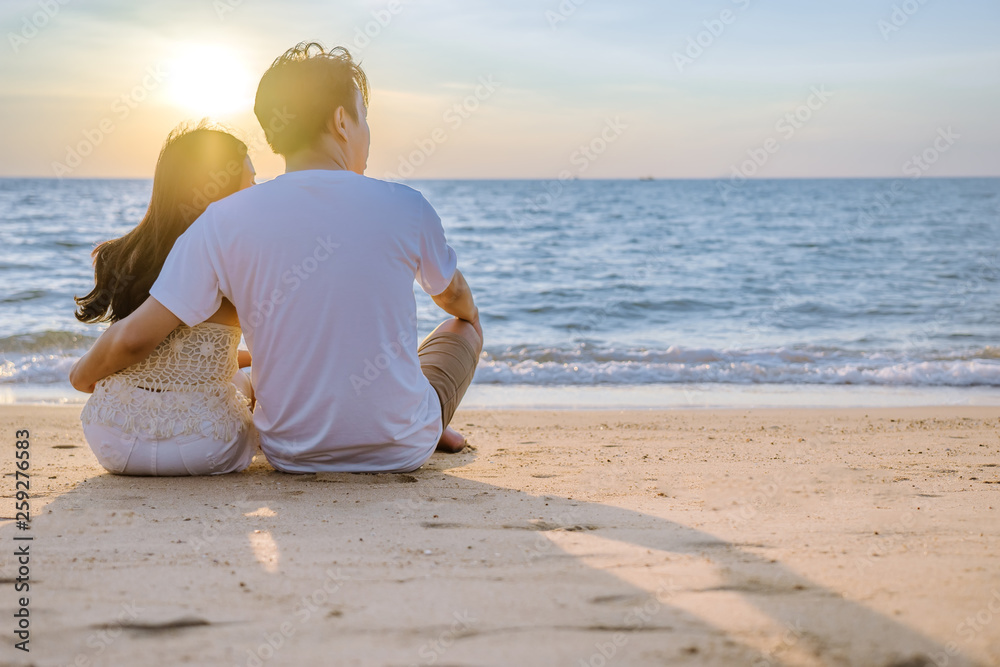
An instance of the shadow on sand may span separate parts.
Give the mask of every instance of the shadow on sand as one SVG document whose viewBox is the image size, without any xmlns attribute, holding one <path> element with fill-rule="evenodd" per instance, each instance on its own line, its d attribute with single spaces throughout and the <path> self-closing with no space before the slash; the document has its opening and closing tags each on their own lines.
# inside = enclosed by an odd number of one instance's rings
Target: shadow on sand
<svg viewBox="0 0 1000 667">
<path fill-rule="evenodd" d="M 99 474 L 53 500 L 36 523 L 34 548 L 41 553 L 36 577 L 36 664 L 108 664 L 142 655 L 142 664 L 572 665 L 733 664 L 763 665 L 850 664 L 908 667 L 934 664 L 944 646 L 755 552 L 760 545 L 737 544 L 668 520 L 606 504 L 530 493 L 463 478 L 448 471 L 474 461 L 475 451 L 457 455 L 435 455 L 423 469 L 408 475 L 321 474 L 296 476 L 277 473 L 259 459 L 248 471 L 214 478 L 133 478 Z M 2 538 L 9 544 L 14 527 L 7 525 Z M 973 664 L 948 655 L 948 665 Z"/>
</svg>

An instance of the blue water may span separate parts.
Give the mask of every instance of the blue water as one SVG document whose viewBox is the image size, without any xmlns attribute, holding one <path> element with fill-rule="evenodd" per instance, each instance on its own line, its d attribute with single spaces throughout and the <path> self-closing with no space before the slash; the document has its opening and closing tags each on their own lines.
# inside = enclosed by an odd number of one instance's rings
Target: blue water
<svg viewBox="0 0 1000 667">
<path fill-rule="evenodd" d="M 437 209 L 479 303 L 488 340 L 475 382 L 482 387 L 647 387 L 741 386 L 1000 387 L 1000 179 L 926 179 L 918 180 L 798 180 L 745 182 L 725 197 L 716 181 L 413 181 Z M 0 387 L 46 386 L 55 394 L 73 395 L 65 380 L 70 363 L 90 345 L 99 328 L 76 323 L 72 296 L 90 291 L 92 277 L 88 252 L 98 242 L 124 233 L 142 217 L 151 190 L 148 180 L 30 180 L 0 179 Z M 422 293 L 418 300 L 421 333 L 427 332 L 444 316 Z"/>
</svg>

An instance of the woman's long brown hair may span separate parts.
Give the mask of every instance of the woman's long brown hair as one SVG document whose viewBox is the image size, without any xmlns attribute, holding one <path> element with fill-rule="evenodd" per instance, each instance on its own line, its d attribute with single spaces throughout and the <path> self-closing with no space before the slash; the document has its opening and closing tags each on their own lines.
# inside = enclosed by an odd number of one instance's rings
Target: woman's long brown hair
<svg viewBox="0 0 1000 667">
<path fill-rule="evenodd" d="M 205 122 L 193 128 L 184 127 L 174 130 L 168 137 L 160 153 L 155 171 L 150 205 L 141 222 L 124 236 L 101 243 L 92 252 L 95 271 L 95 287 L 88 295 L 74 298 L 78 307 L 76 318 L 84 323 L 113 322 L 126 318 L 145 301 L 175 241 L 211 203 L 239 190 L 248 146 L 228 132 L 210 127 Z"/>
</svg>

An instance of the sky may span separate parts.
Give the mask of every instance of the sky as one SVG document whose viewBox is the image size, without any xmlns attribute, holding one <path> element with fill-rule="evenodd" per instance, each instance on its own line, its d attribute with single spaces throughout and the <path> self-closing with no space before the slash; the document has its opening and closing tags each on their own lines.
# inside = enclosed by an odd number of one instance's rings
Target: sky
<svg viewBox="0 0 1000 667">
<path fill-rule="evenodd" d="M 2 0 L 0 59 L 0 176 L 86 178 L 151 177 L 159 149 L 170 130 L 181 122 L 211 117 L 232 126 L 248 143 L 261 181 L 283 172 L 283 160 L 269 151 L 251 108 L 259 75 L 287 48 L 304 39 L 348 47 L 360 60 L 373 86 L 368 118 L 373 140 L 366 174 L 379 178 L 748 178 L 1000 176 L 1000 4 L 994 0 L 713 0 L 705 2 L 608 0 L 171 0 Z"/>
</svg>

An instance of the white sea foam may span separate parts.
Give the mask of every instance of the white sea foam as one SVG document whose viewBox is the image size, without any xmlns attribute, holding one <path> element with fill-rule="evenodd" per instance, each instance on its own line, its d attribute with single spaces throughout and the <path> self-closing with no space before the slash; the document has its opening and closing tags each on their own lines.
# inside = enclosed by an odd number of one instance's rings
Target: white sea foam
<svg viewBox="0 0 1000 667">
<path fill-rule="evenodd" d="M 682 363 L 646 363 L 634 361 L 586 361 L 564 362 L 525 360 L 516 362 L 483 360 L 477 369 L 476 382 L 484 384 L 583 385 L 615 384 L 620 385 L 724 383 L 731 384 L 817 384 L 840 385 L 929 386 L 1000 386 L 1000 362 L 992 360 L 922 361 L 898 363 L 875 367 L 861 360 L 835 365 L 788 363 L 767 364 L 748 362 Z"/>
<path fill-rule="evenodd" d="M 671 347 L 665 350 L 578 347 L 567 348 L 518 346 L 483 354 L 474 380 L 478 384 L 553 386 L 681 384 L 796 384 L 829 385 L 979 387 L 1000 386 L 1000 359 L 996 348 L 990 347 L 948 355 L 925 353 L 921 356 L 891 351 L 858 351 L 830 348 L 785 348 L 745 350 Z M 10 353 L 0 358 L 0 384 L 32 383 L 41 384 L 65 382 L 72 363 L 82 350 Z"/>
</svg>

